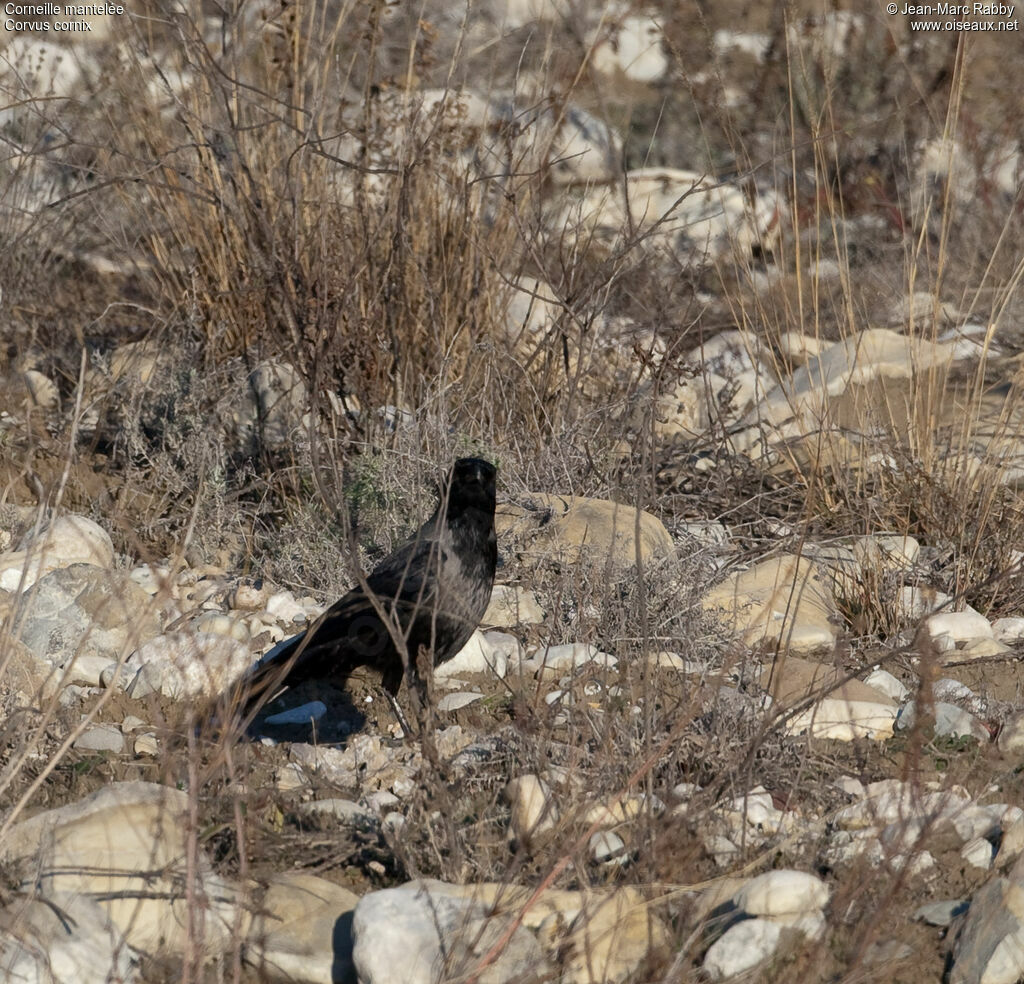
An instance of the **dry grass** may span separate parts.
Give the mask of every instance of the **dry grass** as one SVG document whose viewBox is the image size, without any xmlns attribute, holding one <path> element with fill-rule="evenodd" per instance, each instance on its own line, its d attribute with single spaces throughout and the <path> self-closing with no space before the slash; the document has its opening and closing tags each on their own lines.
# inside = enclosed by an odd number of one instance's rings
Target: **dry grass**
<svg viewBox="0 0 1024 984">
<path fill-rule="evenodd" d="M 36 364 L 57 379 L 63 412 L 4 429 L 5 501 L 92 513 L 128 557 L 213 565 L 333 596 L 425 515 L 439 464 L 468 451 L 497 459 L 506 494 L 540 489 L 609 497 L 653 510 L 669 522 L 720 515 L 751 557 L 763 552 L 779 517 L 810 538 L 885 530 L 909 532 L 931 548 L 924 578 L 988 612 L 1018 614 L 1024 594 L 1017 548 L 1024 530 L 1016 489 L 999 481 L 1018 432 L 1013 364 L 953 375 L 944 368 L 850 399 L 842 421 L 882 455 L 826 437 L 796 448 L 783 469 L 730 458 L 725 430 L 692 445 L 657 442 L 652 407 L 688 371 L 683 355 L 724 328 L 749 329 L 790 370 L 781 339 L 794 330 L 827 342 L 888 322 L 900 297 L 923 290 L 990 327 L 984 339 L 1019 349 L 1020 210 L 989 188 L 964 201 L 954 180 L 924 182 L 914 165 L 922 140 L 957 138 L 974 173 L 1021 113 L 982 85 L 995 53 L 982 42 L 907 54 L 869 9 L 845 52 L 831 60 L 790 32 L 808 10 L 755 11 L 777 56 L 742 69 L 711 47 L 714 31 L 736 24 L 738 10 L 661 4 L 672 79 L 658 88 L 615 84 L 595 73 L 577 24 L 557 21 L 535 36 L 514 32 L 492 51 L 449 13 L 416 17 L 382 3 L 283 3 L 266 18 L 244 3 L 211 21 L 199 4 L 131 21 L 116 84 L 58 107 L 45 105 L 5 129 L 0 271 L 9 323 L 4 369 Z M 762 726 L 742 679 L 715 686 L 650 670 L 646 656 L 664 648 L 718 667 L 742 663 L 694 612 L 715 571 L 701 556 L 628 580 L 509 563 L 501 578 L 535 587 L 550 614 L 537 641 L 590 640 L 619 655 L 618 671 L 570 681 L 576 702 L 562 721 L 536 681 L 516 678 L 490 692 L 486 712 L 461 718 L 468 730 L 494 732 L 489 754 L 463 770 L 429 754 L 397 838 L 309 828 L 293 795 L 274 788 L 285 751 L 170 743 L 161 762 L 102 760 L 69 750 L 92 720 L 119 720 L 126 708 L 107 690 L 80 722 L 49 693 L 18 710 L 7 686 L 0 796 L 10 826 L 27 808 L 69 801 L 116 777 L 188 783 L 198 838 L 224 871 L 243 877 L 297 865 L 365 889 L 418 875 L 578 887 L 644 884 L 674 931 L 675 952 L 646 970 L 643 980 L 692 981 L 705 946 L 692 891 L 720 876 L 702 841 L 719 805 L 763 783 L 779 801 L 825 817 L 842 799 L 828 783 L 838 770 L 873 777 L 942 774 L 923 748 L 819 747 Z M 521 120 L 575 103 L 619 125 L 629 167 L 671 163 L 781 191 L 789 213 L 773 255 L 739 255 L 698 270 L 665 260 L 640 230 L 611 246 L 546 230 L 559 162 L 519 140 Z M 920 886 L 843 872 L 830 940 L 781 959 L 770 980 L 873 980 L 863 955 Z M 502 788 L 511 774 L 561 774 L 559 828 L 539 850 L 509 852 Z M 268 360 L 293 365 L 306 392 L 287 442 L 238 428 L 252 370 Z M 419 87 L 457 88 L 465 78 L 484 93 L 516 88 L 523 111 L 485 135 L 417 104 Z M 623 868 L 597 868 L 587 854 L 589 806 L 639 792 L 649 799 L 628 832 L 634 860 Z M 745 843 L 732 868 L 748 873 L 782 863 L 824 868 L 822 841 Z M 534 335 L 507 323 L 513 283 L 526 274 L 548 282 L 556 298 L 551 319 Z M 119 343 L 146 340 L 159 366 L 146 381 L 113 379 L 109 357 Z M 896 633 L 882 577 L 855 604 L 871 631 Z M 683 820 L 649 806 L 681 781 L 704 790 Z M 901 327 L 915 339 L 938 343 L 945 327 L 938 304 Z M 606 317 L 632 318 L 636 344 L 601 342 Z M 482 172 L 466 165 L 475 140 L 502 149 Z M 181 726 L 172 707 L 149 708 L 170 731 Z M 389 405 L 411 411 L 397 427 L 376 411 Z M 693 452 L 715 456 L 718 469 L 695 471 Z M 203 979 L 196 940 L 185 979 Z M 42 186 L 53 206 L 31 211 L 26 204 Z M 316 780 L 306 793 L 358 795 Z M 726 91 L 737 77 L 749 87 L 737 103 Z"/>
</svg>

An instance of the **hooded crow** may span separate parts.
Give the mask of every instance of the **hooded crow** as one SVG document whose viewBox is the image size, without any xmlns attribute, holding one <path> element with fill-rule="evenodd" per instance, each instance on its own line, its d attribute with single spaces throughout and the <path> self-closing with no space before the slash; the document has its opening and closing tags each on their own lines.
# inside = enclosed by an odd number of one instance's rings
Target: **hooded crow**
<svg viewBox="0 0 1024 984">
<path fill-rule="evenodd" d="M 354 669 L 365 665 L 382 673 L 382 685 L 407 737 L 412 732 L 395 698 L 407 670 L 412 683 L 418 683 L 417 660 L 422 649 L 430 653 L 435 666 L 459 653 L 481 621 L 491 596 L 497 559 L 495 526 L 496 468 L 478 457 L 457 459 L 441 488 L 437 509 L 412 538 L 381 562 L 369 575 L 332 606 L 304 632 L 275 646 L 221 698 L 223 708 L 238 709 L 247 723 L 266 702 L 297 683 L 322 680 L 343 683 Z"/>
</svg>

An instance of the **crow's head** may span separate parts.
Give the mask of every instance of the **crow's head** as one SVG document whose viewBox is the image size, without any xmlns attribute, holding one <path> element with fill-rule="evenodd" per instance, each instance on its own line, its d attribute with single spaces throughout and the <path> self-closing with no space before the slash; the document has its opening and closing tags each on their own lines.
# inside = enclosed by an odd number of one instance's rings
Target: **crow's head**
<svg viewBox="0 0 1024 984">
<path fill-rule="evenodd" d="M 496 468 L 486 460 L 475 458 L 463 458 L 456 460 L 448 477 L 446 488 L 442 494 L 447 496 L 447 504 L 446 513 L 449 517 L 460 514 L 468 509 L 476 509 L 493 517 L 496 500 Z"/>
</svg>

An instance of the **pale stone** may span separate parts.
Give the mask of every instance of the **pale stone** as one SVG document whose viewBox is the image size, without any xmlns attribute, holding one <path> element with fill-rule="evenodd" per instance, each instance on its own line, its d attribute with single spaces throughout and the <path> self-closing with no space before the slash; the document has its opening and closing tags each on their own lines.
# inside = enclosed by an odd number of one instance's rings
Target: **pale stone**
<svg viewBox="0 0 1024 984">
<path fill-rule="evenodd" d="M 1017 644 L 1024 640 L 1024 617 L 1008 617 L 995 620 L 992 624 L 993 635 L 997 641 L 1007 645 Z"/>
<path fill-rule="evenodd" d="M 125 742 L 123 733 L 116 726 L 110 725 L 97 725 L 87 730 L 72 744 L 77 751 L 107 751 L 117 753 L 123 751 Z"/>
<path fill-rule="evenodd" d="M 880 692 L 890 699 L 898 702 L 904 700 L 909 692 L 908 688 L 892 674 L 884 670 L 876 669 L 864 679 L 864 683 Z"/>
<path fill-rule="evenodd" d="M 158 755 L 160 750 L 160 746 L 155 732 L 144 732 L 137 736 L 133 745 L 133 751 L 136 756 L 149 756 L 154 757 Z"/>
<path fill-rule="evenodd" d="M 106 570 L 90 564 L 76 563 L 44 574 L 31 589 L 18 597 L 17 604 L 22 616 L 16 622 L 19 637 L 38 657 L 63 668 L 63 684 L 78 681 L 93 685 L 101 682 L 105 668 L 160 631 L 157 614 L 149 596 L 137 585 L 118 571 Z"/>
<path fill-rule="evenodd" d="M 675 554 L 673 539 L 659 519 L 646 512 L 638 512 L 634 507 L 593 498 L 532 493 L 523 499 L 525 505 L 500 504 L 495 518 L 499 538 L 508 539 L 513 550 L 525 559 L 571 565 L 585 563 L 598 570 L 634 567 L 637 559 L 637 525 L 639 521 L 639 552 L 641 563 L 647 566 Z"/>
<path fill-rule="evenodd" d="M 562 964 L 560 980 L 567 984 L 615 984 L 628 980 L 638 967 L 654 954 L 669 950 L 670 934 L 661 919 L 651 910 L 642 894 L 633 886 L 624 886 L 597 900 L 585 897 L 581 901 L 580 910 L 573 920 L 565 941 L 566 955 Z"/>
<path fill-rule="evenodd" d="M 442 680 L 450 677 L 468 673 L 484 673 L 503 678 L 507 672 L 507 659 L 502 651 L 495 649 L 485 635 L 477 628 L 463 648 L 450 659 L 437 665 L 434 670 L 435 679 Z"/>
<path fill-rule="evenodd" d="M 310 816 L 322 816 L 331 817 L 359 829 L 375 830 L 378 826 L 377 819 L 373 813 L 354 801 L 342 798 L 330 798 L 302 804 L 300 811 L 304 814 Z"/>
<path fill-rule="evenodd" d="M 975 837 L 965 843 L 960 852 L 962 858 L 971 866 L 984 870 L 990 869 L 993 863 L 995 852 L 991 843 L 983 837 Z"/>
<path fill-rule="evenodd" d="M 269 601 L 270 593 L 266 582 L 261 581 L 256 583 L 239 582 L 228 597 L 228 607 L 236 610 L 255 611 L 265 608 Z"/>
<path fill-rule="evenodd" d="M 914 564 L 917 560 L 920 553 L 920 543 L 911 535 L 898 535 L 877 533 L 856 538 L 852 545 L 853 552 L 859 564 L 864 568 L 872 568 L 890 571 L 900 571 Z"/>
<path fill-rule="evenodd" d="M 266 612 L 278 620 L 288 623 L 306 620 L 306 611 L 296 600 L 292 592 L 284 590 L 275 593 L 268 600 L 266 606 Z"/>
<path fill-rule="evenodd" d="M 138 979 L 134 952 L 124 942 L 121 932 L 111 921 L 103 907 L 88 897 L 58 891 L 41 898 L 28 895 L 16 898 L 0 912 L 0 971 L 5 981 L 17 984 L 132 984 Z"/>
<path fill-rule="evenodd" d="M 737 184 L 710 180 L 704 173 L 661 167 L 629 170 L 618 180 L 589 188 L 581 197 L 567 202 L 552 218 L 551 226 L 556 233 L 592 234 L 594 240 L 612 245 L 624 235 L 647 231 L 646 247 L 671 251 L 675 260 L 687 266 L 700 266 L 721 256 L 749 257 L 755 248 L 770 249 L 779 236 L 780 217 L 786 205 L 774 192 L 759 190 L 753 203 Z"/>
<path fill-rule="evenodd" d="M 775 665 L 762 670 L 761 685 L 767 689 L 773 700 L 773 710 L 777 704 L 784 709 L 801 702 L 811 696 L 818 696 L 814 703 L 787 721 L 786 728 L 788 734 L 807 734 L 812 737 L 848 741 L 864 737 L 881 740 L 892 736 L 897 710 L 896 704 L 878 691 L 855 679 L 836 685 L 840 673 L 833 668 L 789 656 L 778 660 Z"/>
<path fill-rule="evenodd" d="M 752 424 L 773 424 L 778 426 L 792 420 L 818 420 L 830 397 L 838 396 L 853 384 L 863 384 L 875 379 L 909 378 L 916 372 L 949 362 L 952 356 L 952 347 L 933 343 L 924 339 L 905 336 L 886 329 L 869 329 L 849 335 L 829 348 L 785 379 L 756 406 L 743 421 Z"/>
<path fill-rule="evenodd" d="M 923 921 L 932 926 L 948 927 L 957 916 L 967 911 L 970 903 L 964 899 L 953 899 L 932 902 L 921 905 L 913 912 L 913 919 Z"/>
<path fill-rule="evenodd" d="M 187 631 L 208 633 L 214 635 L 218 635 L 233 639 L 247 645 L 251 640 L 251 634 L 245 622 L 240 618 L 218 612 L 207 612 L 196 619 L 189 624 Z"/>
<path fill-rule="evenodd" d="M 128 687 L 130 696 L 140 697 L 154 685 L 165 695 L 176 699 L 199 696 L 217 696 L 251 667 L 255 661 L 247 646 L 231 637 L 203 632 L 193 633 L 175 632 L 155 637 L 133 653 L 126 665 L 127 670 L 138 668 L 137 672 L 143 675 Z"/>
<path fill-rule="evenodd" d="M 1024 974 L 1024 930 L 1015 897 L 1020 892 L 1011 879 L 997 878 L 986 883 L 974 896 L 953 950 L 953 964 L 948 976 L 950 984 L 1016 984 Z"/>
<path fill-rule="evenodd" d="M 59 392 L 53 381 L 39 371 L 29 369 L 21 375 L 32 404 L 43 409 L 51 409 L 59 404 Z"/>
<path fill-rule="evenodd" d="M 82 57 L 64 46 L 39 40 L 27 34 L 7 38 L 0 64 L 0 90 L 3 94 L 3 109 L 0 113 L 0 123 L 48 118 L 47 114 L 57 110 L 53 100 L 64 100 L 80 92 L 83 81 Z"/>
<path fill-rule="evenodd" d="M 617 665 L 617 659 L 610 654 L 601 652 L 597 647 L 587 643 L 568 643 L 547 647 L 532 654 L 530 658 L 522 661 L 523 671 L 543 674 L 549 676 L 571 669 L 581 667 L 593 663 L 610 669 Z"/>
<path fill-rule="evenodd" d="M 999 748 L 1002 754 L 1020 756 L 1024 755 L 1024 709 L 1013 712 L 1004 720 L 997 739 Z"/>
<path fill-rule="evenodd" d="M 303 416 L 309 408 L 310 402 L 306 386 L 301 373 L 288 363 L 263 362 L 249 374 L 249 389 L 245 398 L 234 412 L 234 422 L 241 437 L 248 442 L 261 442 L 272 448 L 290 445 L 294 435 L 302 429 Z"/>
<path fill-rule="evenodd" d="M 511 627 L 539 623 L 544 620 L 545 615 L 532 591 L 513 585 L 495 585 L 490 602 L 481 622 L 485 626 Z"/>
<path fill-rule="evenodd" d="M 944 634 L 949 635 L 956 643 L 961 644 L 980 639 L 991 639 L 993 635 L 992 626 L 984 616 L 974 611 L 961 611 L 959 612 L 942 612 L 932 615 L 925 619 L 923 627 L 929 638 L 933 639 Z"/>
<path fill-rule="evenodd" d="M 622 865 L 627 863 L 629 859 L 625 843 L 619 835 L 612 831 L 597 831 L 590 838 L 589 847 L 595 862 L 601 864 L 615 864 Z"/>
<path fill-rule="evenodd" d="M 296 984 L 329 984 L 353 979 L 355 973 L 352 961 L 352 913 L 360 898 L 354 893 L 323 878 L 299 872 L 287 872 L 272 876 L 258 909 L 242 952 L 243 961 L 271 980 L 287 981 Z"/>
<path fill-rule="evenodd" d="M 965 642 L 962 647 L 949 652 L 944 662 L 949 663 L 982 659 L 987 659 L 1006 655 L 1010 650 L 1006 645 L 993 638 L 986 638 L 982 637 Z"/>
<path fill-rule="evenodd" d="M 0 846 L 0 860 L 18 862 L 25 885 L 36 885 L 45 895 L 66 891 L 96 897 L 131 946 L 156 954 L 183 954 L 191 921 L 198 933 L 191 943 L 218 954 L 228 946 L 247 917 L 237 902 L 237 891 L 215 874 L 200 850 L 191 898 L 185 894 L 188 827 L 188 795 L 181 791 L 147 782 L 116 782 L 77 802 L 36 816 L 12 826 Z"/>
<path fill-rule="evenodd" d="M 455 979 L 472 974 L 480 984 L 496 984 L 543 971 L 546 961 L 535 938 L 524 926 L 515 926 L 513 914 L 489 913 L 487 907 L 475 901 L 459 887 L 425 880 L 370 893 L 362 898 L 354 909 L 352 927 L 354 964 L 360 984 L 433 984 L 442 978 Z M 505 945 L 492 962 L 481 967 L 484 958 L 508 932 Z"/>
<path fill-rule="evenodd" d="M 113 546 L 109 536 L 99 525 L 86 517 L 72 514 L 58 517 L 39 533 L 29 532 L 20 542 L 17 550 L 0 555 L 0 588 L 9 591 L 26 590 L 47 573 L 76 564 L 87 564 L 107 569 L 113 565 Z"/>
<path fill-rule="evenodd" d="M 461 692 L 446 695 L 437 702 L 437 709 L 444 713 L 453 713 L 459 710 L 483 699 L 483 694 L 476 692 Z"/>
<path fill-rule="evenodd" d="M 514 779 L 505 786 L 504 797 L 509 803 L 511 808 L 509 832 L 509 839 L 521 844 L 527 845 L 553 830 L 558 821 L 558 810 L 547 784 L 536 775 L 528 774 Z"/>
<path fill-rule="evenodd" d="M 911 622 L 918 622 L 931 613 L 944 609 L 952 603 L 952 597 L 932 587 L 922 585 L 902 586 L 897 595 L 897 616 Z"/>
<path fill-rule="evenodd" d="M 763 916 L 775 916 L 804 913 L 822 909 L 828 902 L 830 893 L 826 884 L 817 876 L 803 872 L 783 869 L 771 871 L 750 880 L 735 894 L 734 899 L 740 909 L 752 915 Z"/>
<path fill-rule="evenodd" d="M 626 16 L 613 25 L 610 32 L 606 26 L 603 35 L 591 37 L 588 42 L 593 48 L 591 55 L 591 66 L 596 71 L 612 75 L 620 73 L 630 80 L 643 83 L 654 82 L 661 78 L 668 69 L 668 60 L 662 48 L 662 35 L 659 23 L 651 16 Z"/>
<path fill-rule="evenodd" d="M 702 967 L 712 981 L 722 981 L 753 969 L 771 958 L 777 950 L 781 939 L 782 927 L 771 921 L 763 919 L 748 919 L 737 923 L 728 930 L 707 950 Z"/>
<path fill-rule="evenodd" d="M 833 649 L 841 621 L 835 602 L 827 585 L 828 579 L 816 565 L 802 557 L 784 555 L 761 562 L 749 570 L 730 577 L 706 594 L 701 602 L 704 610 L 715 614 L 732 630 L 739 633 L 747 645 L 781 644 L 794 653 L 807 653 Z"/>
</svg>

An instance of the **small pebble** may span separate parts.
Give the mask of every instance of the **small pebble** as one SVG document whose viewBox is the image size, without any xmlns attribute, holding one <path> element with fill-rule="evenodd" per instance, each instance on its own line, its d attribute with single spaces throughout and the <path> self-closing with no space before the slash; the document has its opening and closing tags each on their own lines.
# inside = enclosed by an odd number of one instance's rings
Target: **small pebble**
<svg viewBox="0 0 1024 984">
<path fill-rule="evenodd" d="M 133 746 L 133 751 L 136 756 L 156 756 L 159 751 L 159 744 L 155 732 L 144 732 L 136 737 Z"/>
</svg>

